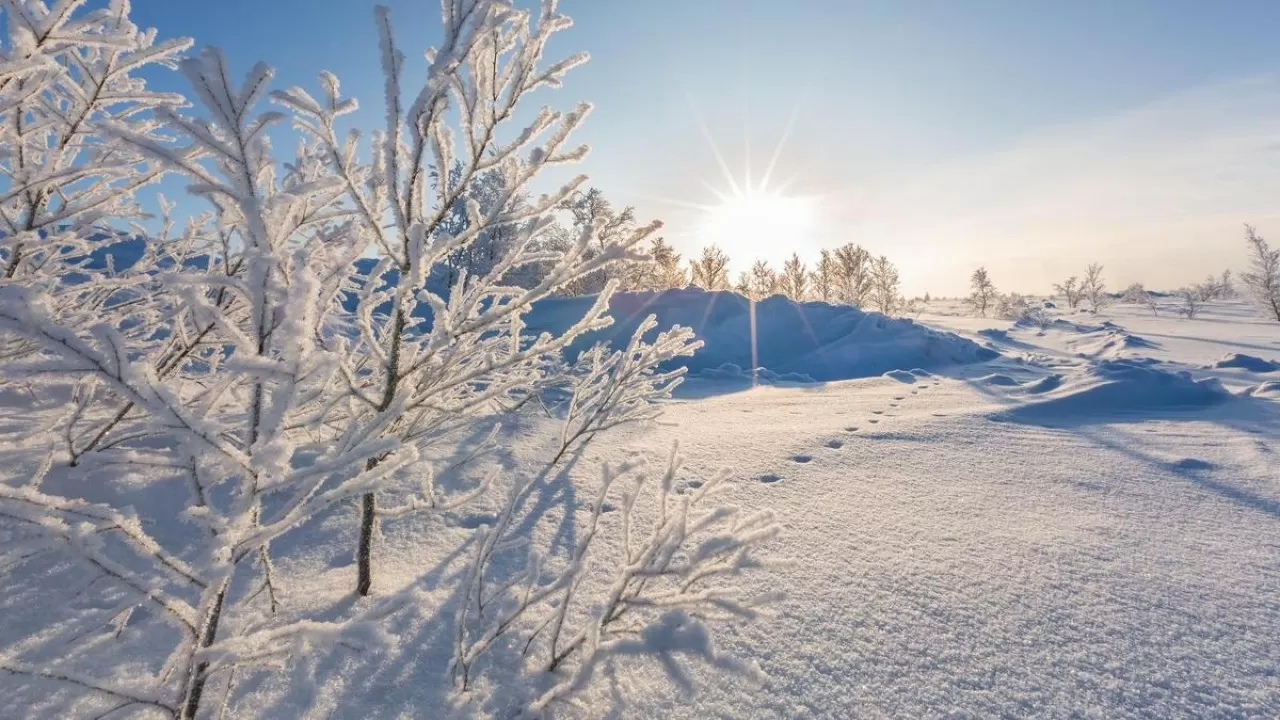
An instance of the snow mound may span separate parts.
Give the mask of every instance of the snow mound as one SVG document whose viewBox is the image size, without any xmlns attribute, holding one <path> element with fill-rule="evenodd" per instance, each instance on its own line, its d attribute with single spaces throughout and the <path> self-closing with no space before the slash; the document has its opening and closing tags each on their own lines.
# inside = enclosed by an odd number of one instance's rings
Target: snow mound
<svg viewBox="0 0 1280 720">
<path fill-rule="evenodd" d="M 1109 324 L 1073 344 L 1079 355 L 1095 358 L 1119 359 L 1125 357 L 1128 352 L 1134 350 L 1147 349 L 1155 347 L 1153 343 L 1139 336 L 1131 334 L 1122 328 Z"/>
<path fill-rule="evenodd" d="M 908 371 L 898 369 L 887 372 L 883 374 L 883 377 L 895 380 L 907 384 L 914 384 L 917 379 L 915 375 Z"/>
<path fill-rule="evenodd" d="M 1280 362 L 1270 361 L 1254 356 L 1235 353 L 1228 353 L 1209 367 L 1220 369 L 1242 369 L 1250 372 L 1261 373 L 1266 373 L 1280 371 Z"/>
<path fill-rule="evenodd" d="M 1280 400 L 1280 381 L 1267 381 L 1255 386 L 1249 387 L 1242 393 L 1247 396 L 1269 399 Z"/>
<path fill-rule="evenodd" d="M 994 328 L 988 328 L 977 331 L 977 334 L 995 341 L 1008 342 L 1010 338 L 1008 331 L 1004 329 Z"/>
<path fill-rule="evenodd" d="M 1061 374 L 1053 374 L 1040 379 L 1028 385 L 1023 388 L 1027 393 L 1038 394 L 1049 392 L 1056 389 L 1062 385 L 1063 377 Z"/>
<path fill-rule="evenodd" d="M 1062 382 L 1057 389 L 1039 391 L 1046 393 L 1046 400 L 994 415 L 992 419 L 1006 419 L 1037 422 L 1051 422 L 1055 420 L 1078 420 L 1082 417 L 1145 414 L 1157 411 L 1202 409 L 1221 403 L 1231 398 L 1231 393 L 1216 379 L 1196 379 L 1186 372 L 1172 372 L 1125 360 L 1102 361 L 1069 382 Z"/>
<path fill-rule="evenodd" d="M 980 384 L 990 386 L 1001 386 L 1005 387 L 1016 386 L 1020 384 L 1017 380 L 1007 375 L 997 373 L 978 378 L 974 381 Z"/>
<path fill-rule="evenodd" d="M 1095 333 L 1106 329 L 1110 323 L 1102 325 L 1089 325 L 1073 322 L 1060 318 L 1055 318 L 1046 326 L 1028 317 L 1020 318 L 1014 323 L 1014 327 L 1021 328 L 1049 329 L 1067 333 L 1084 334 Z"/>
<path fill-rule="evenodd" d="M 616 322 L 608 328 L 585 335 L 567 350 L 571 356 L 604 339 L 616 348 L 624 344 L 647 315 L 656 314 L 659 329 L 678 324 L 692 328 L 705 345 L 695 356 L 678 360 L 693 373 L 717 372 L 728 364 L 741 368 L 762 367 L 781 376 L 798 375 L 817 382 L 875 376 L 901 368 L 932 368 L 990 360 L 999 354 L 952 333 L 934 330 L 906 319 L 895 319 L 855 308 L 816 302 L 798 303 L 776 295 L 752 305 L 743 296 L 730 292 L 710 292 L 692 288 L 659 292 L 618 293 L 610 299 L 610 313 Z M 562 331 L 584 314 L 595 297 L 552 298 L 538 303 L 525 317 L 529 333 Z M 756 353 L 753 359 L 752 326 L 753 313 Z"/>
<path fill-rule="evenodd" d="M 769 383 L 815 383 L 814 379 L 810 376 L 798 373 L 778 373 L 762 367 L 757 369 L 753 372 L 732 363 L 725 363 L 715 368 L 704 369 L 696 373 L 698 377 L 706 379 L 750 379 L 754 377 L 757 381 Z"/>
</svg>

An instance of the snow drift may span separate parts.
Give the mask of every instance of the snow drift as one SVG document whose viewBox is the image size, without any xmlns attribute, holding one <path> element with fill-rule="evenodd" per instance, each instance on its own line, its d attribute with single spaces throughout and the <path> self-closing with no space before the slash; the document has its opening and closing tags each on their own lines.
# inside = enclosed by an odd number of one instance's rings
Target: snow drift
<svg viewBox="0 0 1280 720">
<path fill-rule="evenodd" d="M 1202 409 L 1219 404 L 1231 398 L 1231 394 L 1217 379 L 1196 379 L 1186 372 L 1172 372 L 1154 367 L 1146 363 L 1123 360 L 1101 361 L 1076 377 L 1043 391 L 1045 400 L 992 415 L 992 419 L 1051 424 L 1054 420 L 1077 421 L 1087 418 L 1105 418 L 1120 415 L 1138 415 L 1161 411 Z"/>
<path fill-rule="evenodd" d="M 657 315 L 659 329 L 676 324 L 691 327 L 706 345 L 692 357 L 679 360 L 693 372 L 723 377 L 728 366 L 739 368 L 763 367 L 783 378 L 806 376 L 817 382 L 875 376 L 899 368 L 933 368 L 996 358 L 997 353 L 952 333 L 933 330 L 909 320 L 892 318 L 852 307 L 816 302 L 798 303 L 776 295 L 753 305 L 737 293 L 691 289 L 616 294 L 610 301 L 610 313 L 616 322 L 610 327 L 583 337 L 567 350 L 572 355 L 603 339 L 620 348 L 649 313 Z M 528 332 L 560 332 L 583 315 L 595 297 L 553 298 L 538 303 L 526 317 Z M 756 350 L 753 363 L 753 326 Z"/>
<path fill-rule="evenodd" d="M 1217 369 L 1240 369 L 1256 373 L 1266 373 L 1280 371 L 1280 362 L 1270 361 L 1254 356 L 1235 353 L 1228 353 L 1209 367 Z"/>
</svg>

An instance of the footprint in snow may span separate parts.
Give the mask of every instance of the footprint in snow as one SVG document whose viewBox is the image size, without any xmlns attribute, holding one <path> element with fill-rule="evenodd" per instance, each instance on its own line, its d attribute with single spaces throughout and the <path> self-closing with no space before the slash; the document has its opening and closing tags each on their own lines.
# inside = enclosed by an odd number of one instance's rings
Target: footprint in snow
<svg viewBox="0 0 1280 720">
<path fill-rule="evenodd" d="M 876 419 L 872 418 L 874 419 L 869 419 L 868 422 L 875 424 L 879 422 L 879 419 Z"/>
<path fill-rule="evenodd" d="M 767 484 L 772 484 L 778 482 L 783 478 L 775 474 L 766 474 L 759 477 L 760 482 Z"/>
<path fill-rule="evenodd" d="M 872 414 L 878 415 L 882 415 L 886 411 L 882 410 L 874 410 L 873 409 Z"/>
<path fill-rule="evenodd" d="M 890 402 L 890 407 L 899 407 L 899 403 L 895 402 L 891 403 Z"/>
<path fill-rule="evenodd" d="M 827 440 L 826 447 L 833 449 L 839 449 L 843 447 L 844 443 L 842 440 L 836 439 Z"/>
<path fill-rule="evenodd" d="M 896 401 L 900 401 L 905 399 L 905 396 L 894 396 L 892 399 Z M 914 390 L 913 393 L 915 392 Z"/>
<path fill-rule="evenodd" d="M 844 428 L 845 431 L 851 433 L 857 432 L 860 429 L 856 426 L 849 426 Z"/>
<path fill-rule="evenodd" d="M 800 454 L 802 455 L 797 455 L 792 458 L 794 462 L 802 464 L 812 462 L 812 456 L 806 455 Z"/>
<path fill-rule="evenodd" d="M 1192 458 L 1184 458 L 1171 464 L 1172 468 L 1176 470 L 1208 470 L 1215 469 L 1216 466 L 1212 463 L 1204 460 Z"/>
<path fill-rule="evenodd" d="M 912 390 L 911 393 L 913 395 L 918 395 L 918 390 Z"/>
</svg>

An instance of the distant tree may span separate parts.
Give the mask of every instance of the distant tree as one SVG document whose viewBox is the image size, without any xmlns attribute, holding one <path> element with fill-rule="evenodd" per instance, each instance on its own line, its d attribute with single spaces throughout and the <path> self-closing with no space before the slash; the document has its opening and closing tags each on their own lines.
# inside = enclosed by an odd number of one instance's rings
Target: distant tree
<svg viewBox="0 0 1280 720">
<path fill-rule="evenodd" d="M 689 285 L 689 276 L 687 270 L 683 267 L 681 254 L 676 252 L 659 237 L 655 240 L 651 253 L 653 254 L 661 287 L 668 288 L 683 288 Z"/>
<path fill-rule="evenodd" d="M 998 293 L 985 267 L 980 267 L 971 274 L 971 292 L 967 301 L 982 317 L 986 317 L 990 306 L 997 297 Z"/>
<path fill-rule="evenodd" d="M 753 264 L 747 276 L 746 294 L 753 299 L 758 300 L 771 296 L 779 292 L 779 279 L 777 274 L 765 260 L 757 260 Z"/>
<path fill-rule="evenodd" d="M 837 278 L 837 295 L 839 302 L 859 307 L 865 305 L 873 285 L 871 270 L 871 257 L 868 251 L 855 244 L 847 244 L 833 251 L 839 272 Z"/>
<path fill-rule="evenodd" d="M 650 261 L 635 263 L 625 283 L 625 289 L 659 291 L 672 288 L 682 288 L 688 285 L 688 274 L 681 264 L 681 255 L 660 236 L 653 240 L 647 253 Z"/>
<path fill-rule="evenodd" d="M 785 261 L 782 273 L 778 278 L 780 291 L 789 298 L 798 302 L 806 300 L 810 294 L 809 281 L 810 274 L 807 267 L 801 260 L 795 252 L 792 257 Z"/>
<path fill-rule="evenodd" d="M 1187 319 L 1194 319 L 1197 315 L 1202 301 L 1201 299 L 1202 295 L 1198 287 L 1188 287 L 1180 290 L 1179 294 L 1183 299 L 1184 303 L 1183 307 L 1180 311 Z"/>
<path fill-rule="evenodd" d="M 922 302 L 926 304 L 932 302 L 929 292 L 926 291 L 922 299 Z"/>
<path fill-rule="evenodd" d="M 728 271 L 729 257 L 715 244 L 703 247 L 700 257 L 690 261 L 690 280 L 693 285 L 708 290 L 729 290 L 729 282 Z"/>
<path fill-rule="evenodd" d="M 1272 250 L 1265 239 L 1256 233 L 1255 228 L 1246 224 L 1247 239 L 1250 255 L 1250 271 L 1241 275 L 1242 280 L 1259 307 L 1270 318 L 1280 321 L 1280 250 Z"/>
<path fill-rule="evenodd" d="M 1232 273 L 1231 269 L 1225 269 L 1222 273 L 1218 282 L 1219 292 L 1220 299 L 1229 299 L 1235 296 L 1235 291 Z"/>
<path fill-rule="evenodd" d="M 1087 267 L 1085 279 L 1081 284 L 1080 290 L 1083 296 L 1090 304 L 1092 310 L 1097 311 L 1107 304 L 1106 286 L 1102 278 L 1103 265 L 1096 263 L 1092 263 Z"/>
<path fill-rule="evenodd" d="M 1146 304 L 1148 300 L 1148 294 L 1142 283 L 1133 283 L 1124 291 L 1123 300 L 1125 303 L 1136 304 Z"/>
<path fill-rule="evenodd" d="M 634 231 L 637 226 L 634 208 L 628 205 L 618 212 L 598 188 L 592 187 L 585 191 L 575 191 L 558 206 L 572 216 L 572 232 L 574 237 L 579 236 L 593 226 L 597 227 L 594 243 L 588 251 L 590 256 L 601 253 Z M 632 262 L 615 264 L 596 271 L 575 281 L 570 293 L 577 295 L 595 294 L 601 292 L 609 279 L 618 279 L 623 289 L 631 289 L 637 286 L 636 274 L 643 275 L 647 270 Z"/>
<path fill-rule="evenodd" d="M 895 315 L 905 304 L 900 292 L 900 279 L 898 269 L 883 255 L 871 262 L 872 289 L 870 298 L 874 306 L 882 313 L 886 315 Z"/>
<path fill-rule="evenodd" d="M 738 276 L 737 282 L 733 286 L 732 290 L 745 297 L 752 297 L 751 284 L 751 277 L 749 273 L 745 271 L 741 271 Z"/>
<path fill-rule="evenodd" d="M 1070 309 L 1076 309 L 1079 305 L 1082 299 L 1081 289 L 1078 280 L 1078 276 L 1070 276 L 1064 283 L 1055 285 L 1055 290 L 1062 295 L 1067 304 Z"/>
<path fill-rule="evenodd" d="M 823 249 L 820 253 L 819 262 L 811 273 L 810 282 L 811 291 L 816 298 L 824 302 L 835 302 L 838 289 L 837 285 L 840 273 L 839 265 L 829 250 Z"/>
</svg>

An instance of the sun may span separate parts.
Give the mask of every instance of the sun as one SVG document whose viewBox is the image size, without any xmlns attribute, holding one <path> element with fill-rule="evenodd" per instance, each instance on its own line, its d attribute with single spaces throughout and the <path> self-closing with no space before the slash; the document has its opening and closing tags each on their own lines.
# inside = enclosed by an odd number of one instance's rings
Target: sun
<svg viewBox="0 0 1280 720">
<path fill-rule="evenodd" d="M 701 234 L 706 242 L 718 245 L 732 257 L 754 260 L 776 260 L 784 258 L 810 242 L 817 221 L 815 204 L 811 199 L 760 190 L 745 190 L 723 195 L 720 204 L 708 208 Z"/>
</svg>

